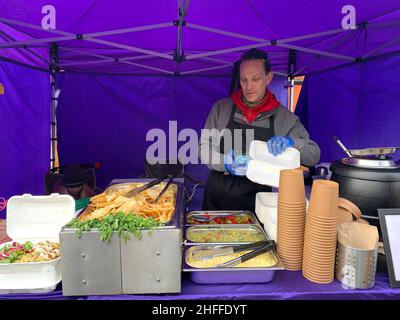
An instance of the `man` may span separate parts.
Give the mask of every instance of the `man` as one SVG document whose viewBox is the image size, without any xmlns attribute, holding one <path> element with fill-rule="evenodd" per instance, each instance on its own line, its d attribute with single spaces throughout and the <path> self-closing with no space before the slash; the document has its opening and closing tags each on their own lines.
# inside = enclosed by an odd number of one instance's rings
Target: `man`
<svg viewBox="0 0 400 320">
<path fill-rule="evenodd" d="M 215 103 L 207 118 L 204 128 L 201 135 L 199 146 L 200 160 L 211 169 L 203 199 L 203 210 L 255 210 L 255 197 L 257 192 L 272 191 L 269 187 L 252 182 L 246 176 L 247 165 L 250 159 L 248 155 L 250 141 L 255 140 L 267 141 L 268 150 L 276 156 L 282 153 L 289 147 L 294 147 L 300 151 L 302 165 L 311 166 L 318 164 L 320 157 L 320 150 L 317 144 L 310 139 L 308 133 L 297 117 L 277 101 L 275 96 L 267 89 L 273 78 L 273 74 L 268 56 L 265 52 L 257 49 L 251 49 L 242 56 L 239 62 L 240 89 L 232 93 L 230 97 L 219 100 Z"/>
</svg>

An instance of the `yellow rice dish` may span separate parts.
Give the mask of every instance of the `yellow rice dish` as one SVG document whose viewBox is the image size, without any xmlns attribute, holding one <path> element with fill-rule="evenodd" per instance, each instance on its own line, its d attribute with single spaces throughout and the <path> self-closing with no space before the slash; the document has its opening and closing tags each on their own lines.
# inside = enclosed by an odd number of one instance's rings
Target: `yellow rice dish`
<svg viewBox="0 0 400 320">
<path fill-rule="evenodd" d="M 218 256 L 211 259 L 205 260 L 200 260 L 194 259 L 190 254 L 186 254 L 185 260 L 188 265 L 195 268 L 212 268 L 218 265 L 236 258 L 241 256 L 251 251 L 245 251 L 243 252 L 235 253 L 222 256 Z M 277 264 L 277 259 L 273 252 L 266 252 L 249 260 L 239 264 L 232 268 L 260 268 L 271 267 Z"/>
</svg>

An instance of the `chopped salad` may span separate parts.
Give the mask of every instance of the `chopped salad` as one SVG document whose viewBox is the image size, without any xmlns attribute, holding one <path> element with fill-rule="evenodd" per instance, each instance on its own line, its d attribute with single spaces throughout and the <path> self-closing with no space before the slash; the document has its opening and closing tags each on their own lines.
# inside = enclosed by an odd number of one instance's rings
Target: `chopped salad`
<svg viewBox="0 0 400 320">
<path fill-rule="evenodd" d="M 0 263 L 10 263 L 33 262 L 39 262 L 52 260 L 58 258 L 60 255 L 60 244 L 55 242 L 46 241 L 42 241 L 35 244 L 29 241 L 28 241 L 23 244 L 17 242 L 13 242 L 9 244 L 4 245 L 0 250 Z"/>
</svg>

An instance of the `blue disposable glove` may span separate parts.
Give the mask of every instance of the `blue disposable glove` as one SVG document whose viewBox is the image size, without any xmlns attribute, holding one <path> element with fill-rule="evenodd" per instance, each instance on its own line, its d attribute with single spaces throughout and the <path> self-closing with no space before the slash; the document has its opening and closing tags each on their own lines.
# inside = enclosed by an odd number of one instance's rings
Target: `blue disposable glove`
<svg viewBox="0 0 400 320">
<path fill-rule="evenodd" d="M 224 165 L 226 170 L 231 174 L 235 176 L 244 176 L 246 175 L 248 163 L 251 159 L 249 156 L 245 155 L 240 155 L 236 157 L 235 158 L 235 154 L 233 150 L 232 149 L 229 153 L 225 154 L 224 159 Z"/>
<path fill-rule="evenodd" d="M 292 147 L 294 144 L 294 142 L 292 138 L 288 136 L 284 137 L 285 136 L 274 136 L 269 141 L 268 139 L 267 144 L 269 152 L 276 156 L 284 152 L 288 147 Z"/>
</svg>

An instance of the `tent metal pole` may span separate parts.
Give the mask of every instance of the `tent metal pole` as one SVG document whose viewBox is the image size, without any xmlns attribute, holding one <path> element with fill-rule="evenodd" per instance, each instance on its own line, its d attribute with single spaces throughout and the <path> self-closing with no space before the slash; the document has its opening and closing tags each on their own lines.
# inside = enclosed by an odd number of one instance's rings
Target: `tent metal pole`
<svg viewBox="0 0 400 320">
<path fill-rule="evenodd" d="M 41 45 L 43 46 L 37 45 L 39 46 L 30 46 L 30 48 L 29 48 L 22 46 L 20 47 L 26 50 L 34 56 L 46 64 L 47 67 L 49 65 L 49 61 L 44 58 L 34 51 L 31 49 L 39 47 L 47 48 L 49 46 L 45 45 Z M 15 39 L 9 35 L 2 31 L 0 31 L 0 35 L 1 35 L 9 40 L 15 41 Z M 6 48 L 8 47 L 4 47 L 2 48 Z"/>
<path fill-rule="evenodd" d="M 118 62 L 126 64 L 128 64 L 141 67 L 148 69 L 157 71 L 169 74 L 174 74 L 174 72 L 167 70 L 146 65 L 137 63 L 134 63 L 126 60 L 129 59 L 129 58 L 121 58 L 123 59 L 115 58 L 110 58 L 113 59 L 109 61 L 110 57 L 102 55 L 87 53 L 83 51 L 74 49 L 67 48 L 67 49 L 67 51 L 76 52 L 84 55 L 93 56 L 103 59 L 107 60 L 109 62 Z M 147 55 L 145 56 L 150 58 L 152 58 Z M 135 57 L 130 57 L 130 58 L 134 58 Z M 62 48 L 65 50 L 66 48 Z"/>
<path fill-rule="evenodd" d="M 203 53 L 188 55 L 185 60 L 191 60 L 197 58 L 209 57 L 210 56 L 217 55 L 225 53 L 233 52 L 255 48 L 270 46 L 271 42 L 269 41 L 267 42 L 242 46 L 227 49 L 212 51 Z"/>
<path fill-rule="evenodd" d="M 210 32 L 212 33 L 224 35 L 232 37 L 237 38 L 258 42 L 265 42 L 270 40 L 262 38 L 236 33 L 231 32 L 219 29 L 208 27 L 190 23 L 187 23 L 187 26 L 194 29 Z M 311 34 L 277 40 L 276 39 L 277 43 L 284 43 L 302 40 L 319 37 L 334 34 L 345 32 L 353 31 L 354 29 L 349 30 L 341 29 L 334 29 L 330 30 Z"/>
<path fill-rule="evenodd" d="M 91 42 L 102 44 L 109 46 L 127 50 L 128 51 L 130 51 L 137 52 L 154 56 L 164 58 L 168 60 L 173 60 L 173 56 L 167 54 L 163 54 L 155 51 L 139 48 L 127 45 L 119 44 L 114 42 L 102 40 L 101 39 L 88 38 L 83 40 Z"/>
<path fill-rule="evenodd" d="M 289 105 L 288 107 L 291 112 L 293 112 L 294 104 L 294 77 L 292 76 L 288 78 L 289 88 Z"/>
<path fill-rule="evenodd" d="M 295 76 L 299 75 L 300 73 L 308 67 L 308 65 L 306 65 L 304 66 L 294 73 Z"/>
<path fill-rule="evenodd" d="M 254 37 L 237 33 L 235 33 L 219 29 L 203 26 L 191 23 L 187 23 L 187 27 L 194 29 L 210 32 L 212 33 L 224 35 L 236 38 L 244 39 L 246 40 L 258 42 L 265 42 L 269 40 L 267 40 L 262 38 Z"/>
<path fill-rule="evenodd" d="M 58 99 L 56 96 L 56 76 L 58 64 L 58 50 L 57 45 L 53 43 L 50 48 L 50 74 L 51 96 L 51 124 L 50 139 L 51 143 L 50 146 L 50 167 L 52 170 L 55 166 L 56 154 L 56 143 L 57 139 L 56 134 L 56 111 Z"/>
<path fill-rule="evenodd" d="M 85 34 L 86 37 L 96 37 L 112 35 L 119 34 L 130 33 L 140 31 L 156 29 L 168 27 L 172 26 L 172 22 L 167 22 L 165 23 L 155 24 L 136 27 L 126 28 L 100 32 L 92 33 Z M 0 17 L 0 22 L 1 22 L 13 25 L 17 25 L 46 32 L 67 36 L 73 34 L 71 33 L 53 29 L 49 29 L 45 30 L 40 26 L 35 25 L 11 19 Z"/>
<path fill-rule="evenodd" d="M 171 27 L 174 25 L 170 22 L 166 22 L 168 23 L 163 23 L 151 25 L 142 26 L 138 27 L 127 28 L 101 32 L 92 33 L 84 34 L 84 37 L 91 38 L 120 34 L 131 33 L 140 31 L 151 30 L 169 27 Z"/>
<path fill-rule="evenodd" d="M 296 71 L 296 63 L 297 57 L 296 52 L 294 49 L 290 49 L 288 59 L 288 72 L 289 92 L 289 106 L 288 106 L 290 111 L 293 112 L 294 96 L 294 75 Z"/>
<path fill-rule="evenodd" d="M 367 27 L 370 28 L 376 28 L 390 26 L 400 26 L 400 21 L 396 20 L 392 20 L 394 21 L 380 22 L 370 22 L 369 20 Z"/>
<path fill-rule="evenodd" d="M 91 38 L 83 38 L 83 35 L 80 35 L 80 40 L 83 40 L 96 43 L 102 44 L 107 46 L 116 47 L 122 49 L 128 50 L 129 51 L 138 52 L 155 56 L 161 57 L 169 60 L 173 60 L 173 56 L 160 53 L 150 50 L 143 49 L 131 46 L 120 44 L 113 42 L 99 39 Z M 35 25 L 4 18 L 0 17 L 0 22 L 4 22 L 6 23 L 18 25 L 38 30 L 44 31 L 40 26 Z M 47 32 L 61 35 L 77 37 L 78 36 L 71 33 L 58 30 L 49 29 L 45 31 Z"/>
<path fill-rule="evenodd" d="M 75 53 L 82 54 L 86 55 L 100 58 L 105 59 L 111 59 L 115 62 L 115 58 L 108 57 L 103 55 L 95 54 L 77 49 L 73 48 L 65 47 L 58 47 L 64 51 L 74 52 Z M 125 61 L 141 59 L 145 59 L 154 58 L 154 57 L 150 55 L 145 54 L 143 55 L 136 55 L 131 57 L 119 58 L 119 61 Z M 165 54 L 173 54 L 173 52 L 168 52 Z"/>
<path fill-rule="evenodd" d="M 319 37 L 329 35 L 352 31 L 357 30 L 355 29 L 351 29 L 347 30 L 343 29 L 332 29 L 334 30 L 330 30 L 323 32 L 316 33 L 305 35 L 289 38 L 281 39 L 276 41 L 278 44 L 283 43 L 292 42 L 297 41 L 310 39 Z"/>
<path fill-rule="evenodd" d="M 10 47 L 24 46 L 22 47 L 29 46 L 30 44 L 45 43 L 57 42 L 61 41 L 72 40 L 76 39 L 76 38 L 75 34 L 74 36 L 68 36 L 56 37 L 37 39 L 18 41 L 12 41 L 0 44 L 0 48 L 6 48 L 4 47 L 12 48 Z"/>
<path fill-rule="evenodd" d="M 206 57 L 202 58 L 199 59 L 213 62 L 220 63 L 224 64 L 229 63 L 233 65 L 233 62 L 232 62 L 225 60 L 212 58 Z"/>
<path fill-rule="evenodd" d="M 115 61 L 115 58 L 113 58 L 102 55 L 91 53 L 80 50 L 64 47 L 59 47 L 60 50 L 63 51 L 71 52 L 79 54 L 83 54 L 89 56 L 96 57 L 102 59 L 110 60 L 111 61 Z"/>
<path fill-rule="evenodd" d="M 199 58 L 199 59 L 213 62 L 225 64 L 229 63 L 233 65 L 233 64 L 234 63 L 227 60 L 213 58 L 205 57 L 203 58 Z M 287 74 L 282 73 L 282 75 L 286 75 L 287 77 Z M 286 51 L 285 53 L 284 52 L 285 56 L 287 55 Z M 284 65 L 286 66 L 286 62 Z M 275 71 L 274 73 L 276 73 Z"/>
<path fill-rule="evenodd" d="M 274 74 L 285 77 L 288 77 L 288 74 L 281 72 L 279 72 L 273 71 Z"/>
<path fill-rule="evenodd" d="M 120 29 L 110 31 L 82 34 L 83 38 L 92 38 L 120 34 L 131 33 L 139 31 L 150 30 L 168 27 L 172 26 L 172 23 L 163 23 L 159 24 L 137 27 Z M 21 46 L 40 43 L 61 41 L 72 40 L 76 39 L 77 35 L 70 35 L 72 36 L 56 37 L 50 38 L 36 39 L 20 41 L 16 41 L 8 43 L 0 44 L 0 48 L 7 46 L 8 47 Z"/>
<path fill-rule="evenodd" d="M 228 67 L 232 67 L 232 64 L 228 64 L 224 65 L 216 66 L 213 67 L 198 69 L 182 72 L 179 74 L 184 75 L 191 74 L 200 72 L 204 71 L 208 71 L 213 70 L 220 69 Z"/>
<path fill-rule="evenodd" d="M 357 59 L 354 57 L 339 54 L 335 54 L 324 51 L 306 48 L 299 46 L 292 45 L 288 44 L 282 44 L 284 43 L 280 44 L 276 44 L 277 47 L 282 47 L 290 49 L 294 49 L 298 51 L 324 56 L 326 56 L 343 60 L 351 61 L 355 61 Z"/>
<path fill-rule="evenodd" d="M 184 5 L 184 0 L 179 0 L 178 7 L 178 20 L 176 20 L 172 23 L 177 27 L 177 45 L 174 59 L 179 63 L 181 62 L 183 58 L 182 39 L 182 34 L 183 26 L 187 24 L 184 20 L 184 19 L 186 15 L 186 9 Z"/>
<path fill-rule="evenodd" d="M 76 53 L 100 58 L 102 60 L 95 60 L 80 62 L 76 62 L 66 63 L 60 64 L 64 67 L 67 66 L 71 66 L 87 64 L 94 64 L 104 62 L 104 63 L 111 62 L 115 62 L 115 58 L 107 57 L 107 56 L 89 53 L 84 51 L 70 48 L 62 47 L 58 47 L 64 51 L 67 51 Z M 145 55 L 138 55 L 136 56 L 123 58 L 119 58 L 118 60 L 119 62 L 135 60 L 141 60 L 153 58 L 153 56 Z M 171 53 L 167 53 L 169 54 L 173 54 L 173 52 Z"/>
<path fill-rule="evenodd" d="M 400 41 L 400 36 L 399 36 L 392 39 L 390 40 L 377 47 L 364 55 L 362 58 L 363 59 L 367 58 L 371 56 L 375 53 L 385 48 L 390 45 Z"/>
<path fill-rule="evenodd" d="M 73 66 L 84 65 L 88 65 L 100 63 L 115 62 L 115 59 L 110 58 L 108 59 L 98 60 L 88 61 L 67 63 L 63 63 L 59 64 L 64 68 L 65 67 Z"/>
<path fill-rule="evenodd" d="M 5 24 L 17 25 L 32 29 L 38 30 L 55 34 L 69 36 L 73 34 L 71 33 L 53 29 L 44 30 L 41 26 L 35 25 L 28 23 L 23 22 L 16 20 L 0 17 L 0 22 L 7 23 Z"/>
<path fill-rule="evenodd" d="M 135 63 L 128 61 L 120 61 L 123 63 L 127 64 L 141 67 L 152 70 L 161 72 L 172 75 L 174 74 L 174 72 L 167 70 L 159 68 L 153 67 L 147 65 L 136 63 Z"/>
</svg>

